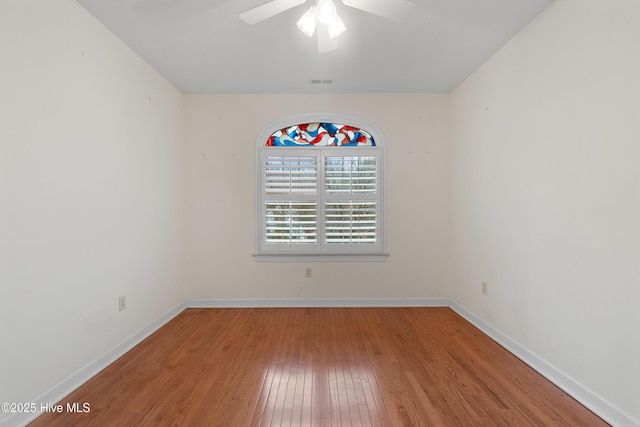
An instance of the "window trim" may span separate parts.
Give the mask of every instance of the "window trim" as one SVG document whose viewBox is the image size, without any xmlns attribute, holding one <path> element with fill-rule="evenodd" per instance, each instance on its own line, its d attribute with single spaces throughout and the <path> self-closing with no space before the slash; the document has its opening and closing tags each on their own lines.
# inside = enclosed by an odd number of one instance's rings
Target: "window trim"
<svg viewBox="0 0 640 427">
<path fill-rule="evenodd" d="M 386 247 L 386 209 L 385 196 L 386 192 L 384 138 L 382 134 L 375 125 L 361 118 L 349 115 L 328 113 L 310 113 L 281 118 L 269 124 L 259 133 L 256 144 L 256 210 L 256 253 L 254 257 L 259 261 L 384 261 L 389 255 L 385 253 Z M 375 251 L 359 252 L 354 251 L 308 252 L 303 252 L 296 249 L 279 252 L 262 251 L 265 227 L 264 220 L 264 192 L 263 169 L 262 161 L 267 152 L 275 153 L 276 149 L 283 154 L 289 151 L 301 152 L 300 150 L 323 151 L 336 150 L 336 154 L 357 151 L 376 151 L 378 160 L 379 192 L 377 199 L 380 204 L 378 211 L 378 226 L 380 243 Z M 348 147 L 340 148 L 310 147 L 292 148 L 286 147 L 270 148 L 265 146 L 266 141 L 276 131 L 295 124 L 315 122 L 330 123 L 337 123 L 359 127 L 368 132 L 373 138 L 376 143 L 375 147 L 364 147 L 358 148 Z"/>
</svg>

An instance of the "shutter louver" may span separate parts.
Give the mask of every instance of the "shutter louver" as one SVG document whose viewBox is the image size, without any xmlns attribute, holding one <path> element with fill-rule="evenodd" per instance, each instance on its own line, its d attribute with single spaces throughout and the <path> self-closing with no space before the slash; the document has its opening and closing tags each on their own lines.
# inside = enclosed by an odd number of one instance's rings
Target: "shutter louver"
<svg viewBox="0 0 640 427">
<path fill-rule="evenodd" d="M 265 204 L 265 243 L 282 245 L 305 244 L 313 244 L 317 242 L 317 201 L 314 200 L 317 193 L 317 156 L 298 156 L 293 155 L 289 156 L 266 156 L 264 166 L 265 193 L 267 197 Z"/>
<path fill-rule="evenodd" d="M 377 191 L 377 159 L 374 157 L 325 157 L 325 189 L 328 194 L 351 194 L 356 193 L 375 194 Z"/>
<path fill-rule="evenodd" d="M 327 202 L 325 206 L 325 214 L 326 222 L 325 239 L 327 244 L 351 244 L 376 243 L 377 237 L 377 205 L 375 201 L 342 201 L 338 202 Z"/>
<path fill-rule="evenodd" d="M 325 204 L 325 243 L 330 244 L 375 244 L 377 240 L 377 205 L 376 200 L 370 200 L 377 195 L 377 157 L 349 156 L 326 156 L 325 161 L 325 191 L 327 195 L 327 200 Z"/>
<path fill-rule="evenodd" d="M 266 234 L 265 239 L 266 243 L 275 244 L 305 244 L 316 243 L 317 239 L 317 206 L 316 202 L 268 202 L 266 205 Z"/>
<path fill-rule="evenodd" d="M 317 188 L 317 164 L 316 157 L 306 156 L 268 156 L 265 160 L 265 188 L 266 194 L 316 194 Z"/>
</svg>

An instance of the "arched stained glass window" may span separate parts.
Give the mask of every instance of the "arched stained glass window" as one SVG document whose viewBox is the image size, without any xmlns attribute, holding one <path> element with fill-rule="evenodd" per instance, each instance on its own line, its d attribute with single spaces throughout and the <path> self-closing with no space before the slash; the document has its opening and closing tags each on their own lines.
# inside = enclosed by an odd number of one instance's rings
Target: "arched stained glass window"
<svg viewBox="0 0 640 427">
<path fill-rule="evenodd" d="M 259 189 L 260 199 L 258 255 L 327 255 L 334 256 L 357 255 L 383 255 L 383 236 L 382 171 L 383 153 L 374 134 L 358 126 L 325 121 L 310 121 L 281 127 L 277 130 L 266 133 L 267 137 L 259 146 Z"/>
<path fill-rule="evenodd" d="M 266 142 L 266 146 L 289 146 L 293 147 L 312 146 L 340 146 L 344 147 L 367 146 L 376 146 L 374 138 L 366 131 L 357 127 L 347 125 L 332 123 L 306 123 L 289 126 L 283 129 L 278 130 L 271 135 Z"/>
</svg>

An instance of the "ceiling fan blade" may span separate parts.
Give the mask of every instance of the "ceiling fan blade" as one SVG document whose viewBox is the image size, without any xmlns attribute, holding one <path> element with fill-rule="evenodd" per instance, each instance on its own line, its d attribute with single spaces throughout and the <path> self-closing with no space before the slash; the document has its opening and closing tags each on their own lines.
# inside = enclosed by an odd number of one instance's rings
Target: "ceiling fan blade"
<svg viewBox="0 0 640 427">
<path fill-rule="evenodd" d="M 292 8 L 302 4 L 306 2 L 306 0 L 273 0 L 271 1 L 241 13 L 239 15 L 241 19 L 250 24 L 254 24 L 278 14 Z"/>
<path fill-rule="evenodd" d="M 334 51 L 337 49 L 337 39 L 330 39 L 328 31 L 326 25 L 318 25 L 317 30 L 317 37 L 318 53 L 326 53 Z"/>
<path fill-rule="evenodd" d="M 406 0 L 341 0 L 345 5 L 389 19 L 400 21 L 406 18 L 414 5 L 413 2 Z"/>
</svg>

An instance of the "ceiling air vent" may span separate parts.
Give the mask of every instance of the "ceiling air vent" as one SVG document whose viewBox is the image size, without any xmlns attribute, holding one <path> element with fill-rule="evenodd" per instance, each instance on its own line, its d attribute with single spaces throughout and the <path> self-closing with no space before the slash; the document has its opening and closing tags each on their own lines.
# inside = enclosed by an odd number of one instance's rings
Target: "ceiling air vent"
<svg viewBox="0 0 640 427">
<path fill-rule="evenodd" d="M 326 79 L 322 79 L 310 78 L 309 81 L 309 85 L 312 86 L 326 86 L 331 85 L 335 82 L 333 78 Z"/>
</svg>

